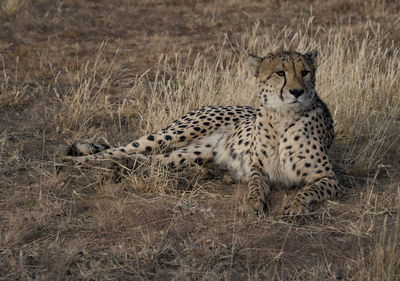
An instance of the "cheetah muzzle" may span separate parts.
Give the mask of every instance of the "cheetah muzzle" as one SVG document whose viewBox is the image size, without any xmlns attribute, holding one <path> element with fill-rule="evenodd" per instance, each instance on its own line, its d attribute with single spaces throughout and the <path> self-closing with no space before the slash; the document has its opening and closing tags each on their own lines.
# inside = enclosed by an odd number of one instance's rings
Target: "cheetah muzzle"
<svg viewBox="0 0 400 281">
<path fill-rule="evenodd" d="M 207 106 L 187 113 L 162 130 L 142 137 L 124 146 L 109 148 L 101 145 L 77 143 L 73 148 L 72 160 L 80 162 L 90 162 L 109 159 L 118 160 L 127 157 L 145 159 L 154 159 L 162 164 L 179 167 L 212 161 L 217 165 L 230 171 L 235 179 L 248 182 L 245 209 L 261 213 L 265 210 L 269 194 L 272 188 L 298 188 L 297 194 L 287 201 L 281 209 L 285 218 L 307 215 L 316 204 L 335 197 L 343 191 L 335 176 L 327 153 L 334 137 L 333 122 L 331 115 L 326 105 L 318 96 L 315 90 L 316 58 L 316 51 L 304 54 L 293 52 L 280 51 L 261 57 L 250 55 L 247 61 L 259 87 L 258 94 L 261 108 L 257 109 L 247 106 Z M 160 147 L 169 148 L 171 152 L 156 154 Z"/>
</svg>

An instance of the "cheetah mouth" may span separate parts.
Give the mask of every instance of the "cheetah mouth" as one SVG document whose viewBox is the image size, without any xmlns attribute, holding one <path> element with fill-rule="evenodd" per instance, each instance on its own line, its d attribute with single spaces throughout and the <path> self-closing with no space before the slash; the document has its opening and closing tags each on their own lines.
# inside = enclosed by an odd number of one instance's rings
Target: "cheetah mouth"
<svg viewBox="0 0 400 281">
<path fill-rule="evenodd" d="M 295 100 L 293 100 L 286 103 L 287 104 L 294 104 L 299 102 L 297 99 Z"/>
</svg>

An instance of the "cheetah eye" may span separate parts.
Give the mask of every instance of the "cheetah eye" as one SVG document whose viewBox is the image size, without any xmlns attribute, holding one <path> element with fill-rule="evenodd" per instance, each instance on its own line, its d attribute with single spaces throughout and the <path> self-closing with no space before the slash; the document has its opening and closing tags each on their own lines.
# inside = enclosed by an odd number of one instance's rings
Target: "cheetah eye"
<svg viewBox="0 0 400 281">
<path fill-rule="evenodd" d="M 283 71 L 277 71 L 276 73 L 277 75 L 282 77 L 285 76 L 285 72 Z"/>
<path fill-rule="evenodd" d="M 303 77 L 307 76 L 310 72 L 311 71 L 303 70 L 301 73 Z"/>
</svg>

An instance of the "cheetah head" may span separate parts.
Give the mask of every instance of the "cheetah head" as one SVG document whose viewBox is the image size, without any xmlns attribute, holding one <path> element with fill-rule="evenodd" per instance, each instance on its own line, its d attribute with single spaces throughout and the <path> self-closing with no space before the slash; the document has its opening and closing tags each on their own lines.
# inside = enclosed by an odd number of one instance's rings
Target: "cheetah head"
<svg viewBox="0 0 400 281">
<path fill-rule="evenodd" d="M 252 72 L 255 76 L 259 85 L 260 90 L 259 95 L 261 106 L 270 109 L 283 112 L 292 111 L 298 112 L 308 108 L 312 103 L 315 96 L 315 82 L 316 60 L 317 52 L 313 51 L 305 54 L 301 54 L 297 52 L 281 51 L 275 53 L 271 53 L 264 57 L 258 57 L 254 55 L 249 55 L 249 64 Z"/>
</svg>

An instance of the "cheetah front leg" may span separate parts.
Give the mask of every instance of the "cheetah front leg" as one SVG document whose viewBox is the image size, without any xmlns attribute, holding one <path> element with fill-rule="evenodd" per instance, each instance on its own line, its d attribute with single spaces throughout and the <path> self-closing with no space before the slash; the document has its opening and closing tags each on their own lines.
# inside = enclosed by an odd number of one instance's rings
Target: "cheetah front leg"
<svg viewBox="0 0 400 281">
<path fill-rule="evenodd" d="M 317 180 L 312 184 L 305 187 L 290 200 L 283 206 L 283 214 L 285 218 L 295 218 L 301 216 L 305 216 L 311 212 L 315 204 L 337 197 L 341 193 L 343 192 L 343 187 L 338 183 L 337 179 L 333 176 L 326 176 Z"/>
<path fill-rule="evenodd" d="M 256 212 L 257 215 L 261 215 L 268 207 L 267 201 L 267 197 L 271 190 L 269 180 L 269 176 L 264 174 L 263 179 L 261 175 L 263 174 L 261 169 L 258 165 L 252 164 L 250 171 L 250 176 L 249 180 L 248 185 L 249 190 L 246 198 L 245 207 L 245 213 L 251 213 Z"/>
</svg>

